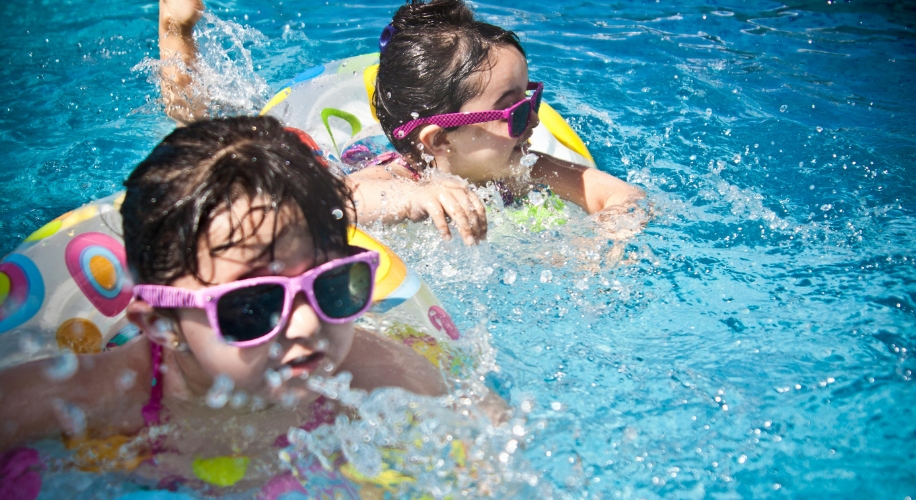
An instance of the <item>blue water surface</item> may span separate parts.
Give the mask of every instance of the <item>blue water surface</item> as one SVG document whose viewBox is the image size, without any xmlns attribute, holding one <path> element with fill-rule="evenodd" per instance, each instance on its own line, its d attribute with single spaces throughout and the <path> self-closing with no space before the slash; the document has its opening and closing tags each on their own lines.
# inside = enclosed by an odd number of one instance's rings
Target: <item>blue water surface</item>
<svg viewBox="0 0 916 500">
<path fill-rule="evenodd" d="M 916 7 L 906 2 L 635 1 L 631 2 L 475 2 L 484 19 L 517 31 L 529 55 L 532 79 L 546 82 L 545 97 L 586 141 L 600 168 L 645 188 L 652 218 L 641 234 L 613 238 L 579 211 L 571 224 L 535 234 L 494 215 L 491 242 L 475 249 L 425 239 L 429 226 L 410 225 L 378 231 L 432 287 L 463 329 L 489 330 L 500 368 L 490 382 L 526 419 L 526 432 L 510 461 L 538 472 L 544 496 L 563 498 L 913 498 L 916 494 L 916 268 L 916 98 Z M 0 254 L 6 254 L 41 224 L 83 203 L 116 192 L 131 169 L 174 126 L 164 115 L 146 61 L 156 57 L 157 2 L 4 2 L 0 8 L 7 25 L 0 33 Z M 221 71 L 238 100 L 226 99 L 221 113 L 254 113 L 282 83 L 307 67 L 376 49 L 377 37 L 398 3 L 238 0 L 207 3 L 216 18 L 247 28 L 240 39 L 209 32 L 207 50 L 227 53 Z"/>
</svg>

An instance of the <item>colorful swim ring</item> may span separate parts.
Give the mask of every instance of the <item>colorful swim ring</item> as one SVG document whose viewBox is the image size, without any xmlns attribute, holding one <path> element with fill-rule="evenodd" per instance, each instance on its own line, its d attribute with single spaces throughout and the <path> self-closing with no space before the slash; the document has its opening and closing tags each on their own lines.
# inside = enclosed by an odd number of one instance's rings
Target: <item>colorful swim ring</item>
<svg viewBox="0 0 916 500">
<path fill-rule="evenodd" d="M 260 113 L 276 117 L 288 126 L 303 130 L 315 139 L 323 154 L 330 160 L 353 165 L 364 159 L 367 154 L 376 155 L 382 152 L 393 150 L 378 122 L 371 101 L 378 69 L 378 52 L 344 59 L 307 69 L 288 82 L 264 107 Z M 595 163 L 585 144 L 557 111 L 543 101 L 538 114 L 542 125 L 535 128 L 531 141 L 531 149 L 560 159 L 594 167 Z"/>
<path fill-rule="evenodd" d="M 139 333 L 127 320 L 124 311 L 131 299 L 131 279 L 127 267 L 121 232 L 120 205 L 125 194 L 117 193 L 69 212 L 55 219 L 33 233 L 13 252 L 0 262 L 0 368 L 39 358 L 55 356 L 66 350 L 78 353 L 96 353 L 121 345 Z M 380 260 L 373 299 L 375 303 L 370 312 L 373 317 L 385 319 L 383 333 L 407 343 L 437 366 L 448 369 L 455 360 L 447 345 L 461 336 L 449 315 L 428 287 L 392 250 L 354 226 L 348 235 L 352 244 L 380 252 Z"/>
</svg>

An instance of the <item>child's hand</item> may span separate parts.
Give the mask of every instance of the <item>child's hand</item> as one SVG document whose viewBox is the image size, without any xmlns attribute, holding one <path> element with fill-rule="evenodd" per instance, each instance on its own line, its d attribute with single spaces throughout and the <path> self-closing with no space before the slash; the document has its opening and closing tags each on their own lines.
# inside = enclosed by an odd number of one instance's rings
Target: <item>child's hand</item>
<svg viewBox="0 0 916 500">
<path fill-rule="evenodd" d="M 353 194 L 358 222 L 363 223 L 379 221 L 390 224 L 405 220 L 420 221 L 430 217 L 444 239 L 451 240 L 451 234 L 448 224 L 450 219 L 468 246 L 487 238 L 487 221 L 485 207 L 466 181 L 457 177 L 443 174 L 416 181 L 397 173 L 397 169 L 376 166 L 363 169 L 344 178 Z"/>
<path fill-rule="evenodd" d="M 634 203 L 627 206 L 614 205 L 592 215 L 591 218 L 600 229 L 603 234 L 612 240 L 617 242 L 627 240 L 639 233 L 644 229 L 652 215 L 640 206 Z"/>
<path fill-rule="evenodd" d="M 159 0 L 159 36 L 160 58 L 163 64 L 160 70 L 160 83 L 166 114 L 182 124 L 189 123 L 207 115 L 207 97 L 191 91 L 193 83 L 191 74 L 188 70 L 193 67 L 197 54 L 197 49 L 193 36 L 193 28 L 202 16 L 204 8 L 202 0 Z M 175 57 L 180 58 L 183 66 L 175 63 Z"/>
<path fill-rule="evenodd" d="M 445 240 L 451 240 L 451 234 L 448 224 L 449 217 L 456 227 L 466 245 L 472 245 L 487 238 L 487 219 L 485 207 L 475 193 L 471 191 L 466 181 L 450 177 L 428 179 L 411 186 L 404 199 L 408 204 L 406 208 L 406 217 L 413 221 L 421 221 L 429 216 Z"/>
<path fill-rule="evenodd" d="M 202 0 L 160 0 L 159 4 L 160 20 L 160 24 L 166 28 L 169 33 L 173 34 L 189 36 L 193 28 L 200 19 L 205 8 L 203 4 Z"/>
</svg>

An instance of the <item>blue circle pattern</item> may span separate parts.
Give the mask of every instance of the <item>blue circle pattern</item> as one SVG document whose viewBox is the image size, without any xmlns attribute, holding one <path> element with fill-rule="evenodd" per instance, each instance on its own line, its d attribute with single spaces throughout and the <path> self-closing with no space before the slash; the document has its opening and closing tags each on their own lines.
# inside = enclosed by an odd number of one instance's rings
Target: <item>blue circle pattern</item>
<svg viewBox="0 0 916 500">
<path fill-rule="evenodd" d="M 80 254 L 80 266 L 83 273 L 87 280 L 96 292 L 108 299 L 113 299 L 117 297 L 123 286 L 123 271 L 119 259 L 109 249 L 96 245 L 85 247 Z M 109 261 L 115 269 L 116 275 L 116 282 L 114 288 L 109 290 L 100 285 L 92 274 L 90 266 L 91 259 L 97 256 L 102 257 Z"/>
<path fill-rule="evenodd" d="M 3 261 L 14 264 L 22 270 L 28 282 L 28 295 L 24 303 L 20 306 L 18 310 L 8 317 L 0 321 L 0 333 L 9 331 L 21 325 L 33 317 L 41 308 L 45 295 L 45 288 L 41 273 L 39 269 L 32 260 L 23 255 L 14 253 L 8 256 Z"/>
</svg>

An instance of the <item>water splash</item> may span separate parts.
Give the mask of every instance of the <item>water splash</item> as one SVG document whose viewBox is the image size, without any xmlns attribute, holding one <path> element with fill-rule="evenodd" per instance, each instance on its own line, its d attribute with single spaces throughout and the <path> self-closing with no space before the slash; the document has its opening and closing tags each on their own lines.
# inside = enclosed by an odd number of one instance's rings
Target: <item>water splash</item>
<svg viewBox="0 0 916 500">
<path fill-rule="evenodd" d="M 442 398 L 422 397 L 397 388 L 379 389 L 370 394 L 349 388 L 350 374 L 342 374 L 321 381 L 309 380 L 311 389 L 344 404 L 355 403 L 350 415 L 340 414 L 333 423 L 309 432 L 296 428 L 290 429 L 287 435 L 290 445 L 279 454 L 281 461 L 307 481 L 309 463 L 316 458 L 328 471 L 340 467 L 339 456 L 364 477 L 373 478 L 382 474 L 403 479 L 388 485 L 395 497 L 409 497 L 426 494 L 439 498 L 470 492 L 472 496 L 497 498 L 517 494 L 534 494 L 534 488 L 539 486 L 539 478 L 515 453 L 520 444 L 519 437 L 526 434 L 523 420 L 517 419 L 510 424 L 494 426 L 483 412 L 465 395 L 455 394 Z M 536 494 L 544 497 L 544 490 Z"/>
<path fill-rule="evenodd" d="M 210 116 L 225 116 L 255 114 L 270 99 L 270 87 L 256 71 L 251 51 L 248 47 L 267 44 L 268 39 L 256 29 L 221 19 L 209 12 L 205 12 L 200 22 L 196 25 L 194 34 L 199 50 L 198 57 L 193 67 L 189 68 L 176 58 L 168 63 L 190 74 L 194 83 L 190 91 L 192 95 L 186 97 L 192 102 L 206 101 Z M 147 76 L 148 81 L 158 87 L 160 83 L 160 71 L 164 64 L 159 59 L 145 58 L 130 70 Z"/>
</svg>

